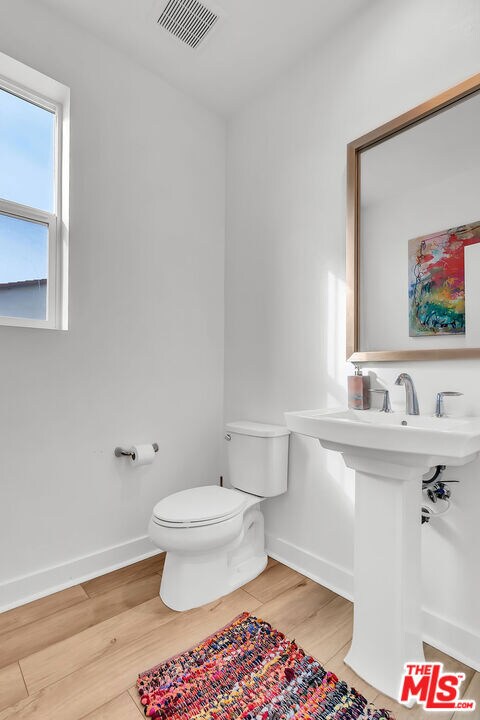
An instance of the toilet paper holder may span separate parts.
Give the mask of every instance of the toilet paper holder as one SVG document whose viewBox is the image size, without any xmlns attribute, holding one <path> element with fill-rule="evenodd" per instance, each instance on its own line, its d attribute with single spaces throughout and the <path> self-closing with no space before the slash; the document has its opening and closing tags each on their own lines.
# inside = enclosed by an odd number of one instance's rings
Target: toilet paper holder
<svg viewBox="0 0 480 720">
<path fill-rule="evenodd" d="M 125 449 L 117 446 L 114 451 L 114 453 L 116 457 L 127 456 L 132 457 L 130 458 L 135 459 L 135 453 L 130 450 Z M 152 446 L 155 452 L 158 452 L 159 448 L 159 447 L 157 443 L 152 443 Z"/>
</svg>

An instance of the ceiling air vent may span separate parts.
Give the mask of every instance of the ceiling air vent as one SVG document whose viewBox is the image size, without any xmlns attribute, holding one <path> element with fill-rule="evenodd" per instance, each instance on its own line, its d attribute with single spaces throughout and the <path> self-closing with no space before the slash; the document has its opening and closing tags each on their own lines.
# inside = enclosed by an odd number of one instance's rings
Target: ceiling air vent
<svg viewBox="0 0 480 720">
<path fill-rule="evenodd" d="M 197 0 L 169 0 L 158 19 L 158 24 L 181 40 L 192 48 L 196 48 L 205 38 L 212 29 L 220 17 L 205 5 Z"/>
</svg>

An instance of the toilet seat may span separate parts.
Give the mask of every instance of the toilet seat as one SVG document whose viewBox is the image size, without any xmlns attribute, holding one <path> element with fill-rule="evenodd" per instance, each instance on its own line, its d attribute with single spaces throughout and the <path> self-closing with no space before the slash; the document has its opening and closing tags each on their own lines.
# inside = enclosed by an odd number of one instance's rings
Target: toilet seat
<svg viewBox="0 0 480 720">
<path fill-rule="evenodd" d="M 172 494 L 158 502 L 154 508 L 152 519 L 155 524 L 165 527 L 182 528 L 202 527 L 224 522 L 240 514 L 245 508 L 247 501 L 243 493 L 218 486 L 201 486 Z"/>
</svg>

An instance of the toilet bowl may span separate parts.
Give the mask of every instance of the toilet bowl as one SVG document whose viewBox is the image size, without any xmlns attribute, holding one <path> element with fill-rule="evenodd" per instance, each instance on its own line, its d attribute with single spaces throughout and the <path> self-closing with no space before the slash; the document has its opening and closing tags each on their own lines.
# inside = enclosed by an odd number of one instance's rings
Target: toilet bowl
<svg viewBox="0 0 480 720">
<path fill-rule="evenodd" d="M 286 492 L 287 484 L 289 430 L 283 427 L 243 421 L 226 425 L 226 437 L 228 441 L 229 479 L 233 487 L 205 486 L 188 489 L 166 497 L 155 505 L 149 525 L 149 535 L 155 545 L 167 553 L 160 588 L 160 597 L 169 608 L 181 611 L 201 606 L 231 592 L 259 575 L 268 563 L 265 548 L 264 520 L 260 505 L 266 498 Z"/>
</svg>

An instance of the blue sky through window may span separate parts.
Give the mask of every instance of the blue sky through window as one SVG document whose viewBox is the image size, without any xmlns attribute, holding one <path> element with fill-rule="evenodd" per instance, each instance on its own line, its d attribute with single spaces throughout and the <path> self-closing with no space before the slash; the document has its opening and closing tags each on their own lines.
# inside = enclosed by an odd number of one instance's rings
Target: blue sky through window
<svg viewBox="0 0 480 720">
<path fill-rule="evenodd" d="M 0 89 L 0 198 L 50 212 L 54 211 L 54 140 L 55 118 L 54 114 L 12 94 Z M 0 215 L 0 283 L 43 278 L 47 278 L 47 230 L 45 226 Z"/>
</svg>

